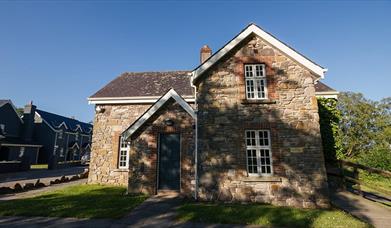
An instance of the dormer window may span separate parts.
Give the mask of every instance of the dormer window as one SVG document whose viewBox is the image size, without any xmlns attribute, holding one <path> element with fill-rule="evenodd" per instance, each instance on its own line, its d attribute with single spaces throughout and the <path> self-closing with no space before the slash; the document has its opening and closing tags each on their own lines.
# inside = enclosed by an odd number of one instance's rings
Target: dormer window
<svg viewBox="0 0 391 228">
<path fill-rule="evenodd" d="M 246 94 L 246 98 L 252 100 L 263 99 L 267 99 L 267 93 L 266 78 L 265 65 L 263 64 L 246 64 L 245 67 L 245 76 Z"/>
</svg>

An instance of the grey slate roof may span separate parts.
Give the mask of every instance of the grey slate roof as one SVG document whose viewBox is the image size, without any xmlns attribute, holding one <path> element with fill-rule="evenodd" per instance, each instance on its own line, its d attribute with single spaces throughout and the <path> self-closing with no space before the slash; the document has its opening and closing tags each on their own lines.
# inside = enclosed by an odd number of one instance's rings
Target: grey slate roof
<svg viewBox="0 0 391 228">
<path fill-rule="evenodd" d="M 86 133 L 90 133 L 92 129 L 93 126 L 90 124 L 78 121 L 78 120 L 62 116 L 44 111 L 37 109 L 36 111 L 41 117 L 43 119 L 52 127 L 55 129 L 59 129 L 59 126 L 64 122 L 68 128 L 69 131 L 77 132 L 76 131 L 79 124 L 83 132 Z"/>
<path fill-rule="evenodd" d="M 190 84 L 190 76 L 187 74 L 191 71 L 169 71 L 167 72 L 130 72 L 124 73 L 112 81 L 93 95 L 92 94 L 91 98 L 107 97 L 129 97 L 152 96 L 157 96 L 159 97 L 167 92 L 171 88 L 175 89 L 179 95 L 184 96 L 193 96 L 193 90 Z"/>
<path fill-rule="evenodd" d="M 327 85 L 319 81 L 318 81 L 316 85 L 315 83 L 315 91 L 318 92 L 338 92 L 334 89 L 333 89 Z"/>
<path fill-rule="evenodd" d="M 194 96 L 194 93 L 190 83 L 190 76 L 187 74 L 192 71 L 170 71 L 168 72 L 128 72 L 123 74 L 116 78 L 93 95 L 89 98 L 97 98 L 108 97 L 112 98 L 119 97 L 136 97 L 155 96 L 159 97 L 166 93 L 172 87 L 180 96 Z M 315 87 L 316 92 L 323 92 L 336 91 L 320 81 L 319 80 Z"/>
</svg>

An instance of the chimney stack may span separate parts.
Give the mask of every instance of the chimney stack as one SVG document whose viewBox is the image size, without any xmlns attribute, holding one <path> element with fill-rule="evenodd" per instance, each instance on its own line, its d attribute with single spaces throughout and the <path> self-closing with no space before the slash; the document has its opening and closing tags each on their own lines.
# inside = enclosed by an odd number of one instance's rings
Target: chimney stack
<svg viewBox="0 0 391 228">
<path fill-rule="evenodd" d="M 34 106 L 32 100 L 29 104 L 25 105 L 24 109 L 23 118 L 23 131 L 22 135 L 24 140 L 28 142 L 30 142 L 33 140 L 32 135 L 33 137 L 34 123 L 34 119 L 36 107 L 35 104 Z"/>
<path fill-rule="evenodd" d="M 200 53 L 200 60 L 201 64 L 203 63 L 212 55 L 212 51 L 208 45 L 205 45 L 201 48 Z"/>
</svg>

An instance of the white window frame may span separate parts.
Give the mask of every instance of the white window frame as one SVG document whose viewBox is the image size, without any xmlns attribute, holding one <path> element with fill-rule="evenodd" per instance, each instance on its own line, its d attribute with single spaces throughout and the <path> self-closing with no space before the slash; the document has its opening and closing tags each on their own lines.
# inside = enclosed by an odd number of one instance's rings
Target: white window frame
<svg viewBox="0 0 391 228">
<path fill-rule="evenodd" d="M 118 154 L 118 168 L 121 169 L 128 169 L 129 167 L 129 156 L 130 144 L 129 146 L 128 142 L 124 141 L 123 137 L 120 137 L 119 149 Z M 124 153 L 126 154 L 121 154 Z"/>
<path fill-rule="evenodd" d="M 244 67 L 245 87 L 246 99 L 251 100 L 264 100 L 268 99 L 267 82 L 266 73 L 266 69 L 265 64 L 245 64 Z M 262 93 L 262 88 L 261 84 L 263 81 L 263 87 L 264 97 L 260 96 L 260 93 Z M 258 73 L 257 68 L 257 67 L 261 67 L 261 70 L 262 74 Z M 252 84 L 251 88 L 249 85 L 247 85 L 251 83 Z M 250 87 L 252 91 L 250 93 Z M 250 71 L 248 68 L 251 67 Z M 252 94 L 252 96 L 249 95 Z"/>
<path fill-rule="evenodd" d="M 58 133 L 58 139 L 62 139 L 63 137 L 63 132 L 61 129 Z"/>
<path fill-rule="evenodd" d="M 245 133 L 245 143 L 246 147 L 245 151 L 246 155 L 246 165 L 248 176 L 272 176 L 273 174 L 273 163 L 272 154 L 271 141 L 270 130 L 260 129 L 262 130 L 246 130 Z M 248 158 L 248 150 L 256 150 L 257 169 L 257 173 L 250 173 L 249 169 Z M 269 152 L 270 165 L 261 164 L 261 150 L 268 150 Z M 249 132 L 255 132 L 255 145 L 248 145 L 247 142 L 247 133 Z M 267 135 L 268 145 L 260 145 L 260 140 L 259 133 L 262 132 L 267 132 Z M 270 173 L 262 173 L 261 165 L 262 166 L 270 166 Z"/>
</svg>

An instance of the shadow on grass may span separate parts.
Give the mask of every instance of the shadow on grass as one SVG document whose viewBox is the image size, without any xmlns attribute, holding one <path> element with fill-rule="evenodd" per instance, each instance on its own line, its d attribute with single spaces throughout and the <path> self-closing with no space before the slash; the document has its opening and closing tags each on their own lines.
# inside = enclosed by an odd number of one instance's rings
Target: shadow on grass
<svg viewBox="0 0 391 228">
<path fill-rule="evenodd" d="M 370 227 L 370 225 L 366 224 L 339 210 L 305 209 L 301 209 L 285 207 L 279 207 L 263 204 L 222 204 L 188 203 L 179 208 L 179 219 L 183 221 L 189 221 L 205 223 L 232 224 L 249 224 L 276 227 L 350 227 Z"/>
<path fill-rule="evenodd" d="M 135 207 L 142 203 L 147 197 L 144 195 L 125 195 L 125 188 L 119 187 L 92 185 L 82 185 L 78 186 L 73 186 L 60 190 L 48 193 L 37 197 L 0 202 L 0 216 L 35 216 L 58 217 L 94 218 L 119 218 L 130 212 Z"/>
</svg>

